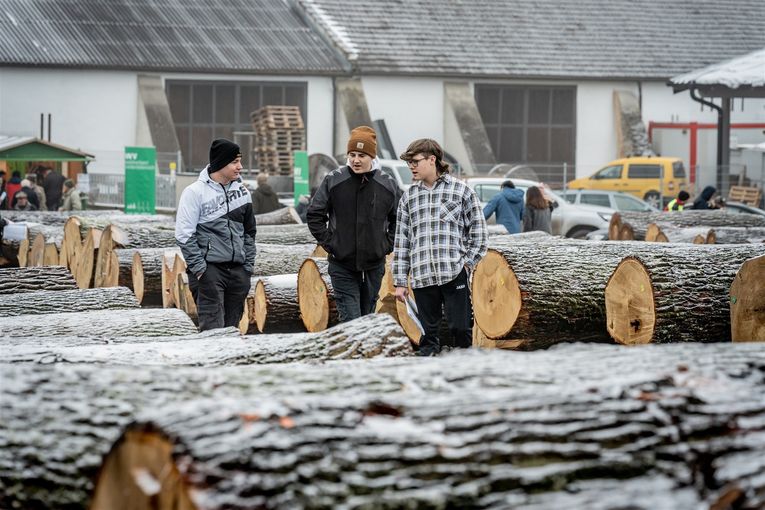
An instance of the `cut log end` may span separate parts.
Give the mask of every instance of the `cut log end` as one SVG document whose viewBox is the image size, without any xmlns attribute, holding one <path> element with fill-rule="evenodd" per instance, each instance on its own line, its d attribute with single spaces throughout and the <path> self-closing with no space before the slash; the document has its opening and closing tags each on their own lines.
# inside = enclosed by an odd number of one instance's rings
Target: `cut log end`
<svg viewBox="0 0 765 510">
<path fill-rule="evenodd" d="M 196 509 L 189 496 L 189 490 L 172 457 L 173 445 L 164 435 L 152 430 L 134 430 L 127 431 L 106 458 L 98 478 L 92 503 L 90 508 L 94 510 L 104 510 L 124 507 L 126 501 L 131 502 L 131 508 L 189 510 Z"/>
<path fill-rule="evenodd" d="M 400 325 L 412 343 L 416 345 L 419 345 L 422 334 L 419 328 L 409 315 L 407 309 L 406 304 L 397 300 L 395 302 L 397 318 Z M 409 288 L 410 295 L 412 295 L 412 290 Z"/>
<path fill-rule="evenodd" d="M 665 233 L 660 230 L 659 231 L 653 241 L 659 243 L 665 243 L 669 242 L 669 239 Z"/>
<path fill-rule="evenodd" d="M 268 307 L 264 283 L 259 279 L 256 284 L 254 300 L 253 313 L 250 319 L 254 321 L 259 332 L 263 332 L 264 331 L 267 315 L 267 307 Z"/>
<path fill-rule="evenodd" d="M 650 343 L 653 337 L 655 322 L 655 307 L 652 283 L 648 272 L 640 261 L 632 257 L 628 257 L 621 261 L 611 276 L 606 286 L 605 293 L 607 328 L 609 333 L 614 340 L 625 345 L 643 344 Z"/>
<path fill-rule="evenodd" d="M 141 254 L 136 251 L 133 256 L 131 271 L 132 275 L 133 291 L 139 303 L 143 302 L 144 292 L 144 274 Z"/>
<path fill-rule="evenodd" d="M 765 304 L 765 255 L 745 261 L 735 277 L 730 289 L 730 312 L 732 341 L 737 342 L 748 342 L 752 341 L 765 342 Z"/>
<path fill-rule="evenodd" d="M 307 258 L 301 266 L 298 275 L 298 302 L 302 321 L 307 331 L 312 332 L 321 331 L 327 328 L 329 321 L 329 303 L 327 287 L 323 279 L 320 271 L 315 261 Z"/>
<path fill-rule="evenodd" d="M 695 236 L 692 241 L 692 244 L 706 244 L 706 238 L 703 236 L 699 234 Z"/>
<path fill-rule="evenodd" d="M 472 298 L 475 320 L 482 331 L 490 338 L 501 338 L 510 332 L 518 317 L 521 307 L 521 294 L 520 287 L 517 277 L 504 257 L 498 251 L 490 250 L 477 266 L 473 277 Z"/>
<path fill-rule="evenodd" d="M 717 244 L 717 237 L 716 233 L 714 229 L 710 229 L 706 236 L 705 243 L 706 244 Z"/>
<path fill-rule="evenodd" d="M 628 223 L 623 223 L 620 228 L 618 235 L 618 239 L 623 241 L 626 240 L 635 240 L 635 235 L 634 228 Z"/>
<path fill-rule="evenodd" d="M 645 240 L 647 242 L 652 242 L 656 241 L 657 237 L 661 231 L 661 230 L 656 223 L 650 223 L 646 229 Z"/>
<path fill-rule="evenodd" d="M 621 216 L 618 212 L 613 214 L 609 223 L 608 232 L 608 240 L 619 240 L 619 233 L 622 225 Z"/>
</svg>

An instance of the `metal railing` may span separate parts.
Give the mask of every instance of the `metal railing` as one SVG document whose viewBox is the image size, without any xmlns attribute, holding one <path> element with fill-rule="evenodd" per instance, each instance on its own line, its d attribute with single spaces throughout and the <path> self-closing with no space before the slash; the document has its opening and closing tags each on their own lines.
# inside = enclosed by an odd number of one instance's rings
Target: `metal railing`
<svg viewBox="0 0 765 510">
<path fill-rule="evenodd" d="M 88 202 L 89 206 L 124 208 L 124 197 L 125 179 L 124 174 L 106 174 L 94 173 L 88 175 Z M 156 187 L 155 196 L 155 206 L 158 210 L 169 211 L 176 211 L 175 175 L 169 175 L 157 174 L 155 178 Z"/>
</svg>

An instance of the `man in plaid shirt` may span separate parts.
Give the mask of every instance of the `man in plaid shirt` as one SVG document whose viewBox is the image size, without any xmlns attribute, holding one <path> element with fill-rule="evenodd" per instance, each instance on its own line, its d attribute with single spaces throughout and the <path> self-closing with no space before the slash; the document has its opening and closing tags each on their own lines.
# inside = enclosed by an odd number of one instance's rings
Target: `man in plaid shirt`
<svg viewBox="0 0 765 510">
<path fill-rule="evenodd" d="M 475 266 L 486 253 L 488 234 L 482 210 L 475 192 L 463 182 L 449 175 L 449 165 L 443 160 L 444 152 L 438 143 L 430 139 L 422 139 L 412 142 L 400 158 L 408 163 L 416 182 L 404 194 L 399 203 L 394 249 L 393 271 L 396 299 L 405 302 L 408 295 L 407 277 L 411 276 L 410 284 L 413 290 L 419 318 L 424 330 L 418 354 L 428 356 L 437 354 L 441 348 L 438 331 L 443 305 L 449 327 L 456 347 L 469 348 L 472 342 L 473 315 L 468 276 Z"/>
</svg>

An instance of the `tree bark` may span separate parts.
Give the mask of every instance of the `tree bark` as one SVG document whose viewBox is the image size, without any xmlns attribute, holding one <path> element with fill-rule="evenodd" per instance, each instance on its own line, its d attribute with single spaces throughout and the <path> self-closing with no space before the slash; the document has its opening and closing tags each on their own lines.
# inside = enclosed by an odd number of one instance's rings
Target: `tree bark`
<svg viewBox="0 0 765 510">
<path fill-rule="evenodd" d="M 84 312 L 58 313 L 43 315 L 21 315 L 9 318 L 0 318 L 0 336 L 29 337 L 74 336 L 89 336 L 95 334 L 106 336 L 147 336 L 180 335 L 196 333 L 197 329 L 189 317 L 180 310 L 168 309 L 138 309 L 134 310 L 125 310 L 115 313 L 110 310 L 100 310 Z"/>
<path fill-rule="evenodd" d="M 52 314 L 70 312 L 81 312 L 97 310 L 138 308 L 139 304 L 130 290 L 124 287 L 114 287 L 106 289 L 101 289 L 41 291 L 18 294 L 8 294 L 0 295 L 0 309 L 4 317 L 23 315 Z"/>
<path fill-rule="evenodd" d="M 313 237 L 305 224 L 298 225 L 269 225 L 257 226 L 256 242 L 260 243 L 269 244 L 296 245 L 297 244 L 316 244 L 316 239 Z"/>
<path fill-rule="evenodd" d="M 31 222 L 54 226 L 63 226 L 70 217 L 77 217 L 81 219 L 85 219 L 104 218 L 117 215 L 122 218 L 128 217 L 119 211 L 109 210 L 84 210 L 80 211 L 67 211 L 63 212 L 53 211 L 3 211 L 3 217 L 14 222 Z"/>
<path fill-rule="evenodd" d="M 111 232 L 112 240 L 116 247 L 125 248 L 173 248 L 178 246 L 175 237 L 174 224 L 141 225 L 121 224 L 113 224 L 111 226 Z"/>
<path fill-rule="evenodd" d="M 731 337 L 734 342 L 765 342 L 765 255 L 750 259 L 743 263 L 737 272 L 730 289 L 730 307 Z"/>
<path fill-rule="evenodd" d="M 723 226 L 740 227 L 765 227 L 765 217 L 759 215 L 727 213 L 723 210 L 686 210 L 682 211 L 662 212 L 619 212 L 621 222 L 631 224 L 636 231 L 640 230 L 645 231 L 649 223 L 655 223 L 660 226 L 669 225 L 680 228 L 697 227 L 719 227 Z"/>
<path fill-rule="evenodd" d="M 253 275 L 263 277 L 276 275 L 297 273 L 305 259 L 310 257 L 316 246 L 315 244 L 296 244 L 290 245 L 268 244 L 259 242 L 255 245 L 257 251 Z"/>
<path fill-rule="evenodd" d="M 326 259 L 310 258 L 304 261 L 298 272 L 297 292 L 301 319 L 306 330 L 310 332 L 321 331 L 336 324 L 338 320 L 333 288 L 328 272 L 328 263 Z"/>
<path fill-rule="evenodd" d="M 49 290 L 69 290 L 76 289 L 77 285 L 71 274 L 65 267 L 57 266 L 51 266 L 49 267 L 10 268 L 4 269 L 0 269 L 0 295 L 8 295 Z"/>
<path fill-rule="evenodd" d="M 753 344 L 715 345 L 686 344 L 625 349 L 615 346 L 565 346 L 537 353 L 490 352 L 457 353 L 426 360 L 412 358 L 334 363 L 225 367 L 99 366 L 66 363 L 1 365 L 7 383 L 0 392 L 0 488 L 1 508 L 122 508 L 130 500 L 131 508 L 180 509 L 184 500 L 203 509 L 384 507 L 389 508 L 584 508 L 687 509 L 708 508 L 737 489 L 736 508 L 761 508 L 764 502 L 765 434 L 765 353 Z"/>
<path fill-rule="evenodd" d="M 326 361 L 330 360 L 371 358 L 376 357 L 411 356 L 413 352 L 408 340 L 396 322 L 388 316 L 371 314 L 362 318 L 344 323 L 327 330 L 315 333 L 274 334 L 242 337 L 217 337 L 197 338 L 185 337 L 172 341 L 166 338 L 159 342 L 144 341 L 136 343 L 105 344 L 101 345 L 55 346 L 47 342 L 37 346 L 37 340 L 4 347 L 1 359 L 5 362 L 41 362 L 92 363 L 136 366 L 155 365 L 170 366 L 217 366 Z"/>
<path fill-rule="evenodd" d="M 285 274 L 266 277 L 253 277 L 251 289 L 247 297 L 247 306 L 250 325 L 247 332 L 251 334 L 259 333 L 299 332 L 306 330 L 300 317 L 300 311 L 297 300 L 297 274 Z"/>
<path fill-rule="evenodd" d="M 133 249 L 118 249 L 113 251 L 117 259 L 117 264 L 114 266 L 118 268 L 118 273 L 116 278 L 117 282 L 117 286 L 129 288 L 135 295 L 133 281 L 133 265 L 135 257 L 134 256 L 137 250 Z"/>
<path fill-rule="evenodd" d="M 633 344 L 675 342 L 731 342 L 729 291 L 737 271 L 746 260 L 765 253 L 765 245 L 700 245 L 687 249 L 679 249 L 665 245 L 656 245 L 652 251 L 637 252 L 621 261 L 608 280 L 605 290 L 605 303 L 608 332 L 618 343 Z"/>
<path fill-rule="evenodd" d="M 255 215 L 256 223 L 258 227 L 268 225 L 302 224 L 303 223 L 295 209 L 292 207 L 283 207 L 267 213 Z"/>
<path fill-rule="evenodd" d="M 765 227 L 716 227 L 709 230 L 707 240 L 708 244 L 743 244 L 750 243 L 755 244 L 765 242 Z"/>
</svg>

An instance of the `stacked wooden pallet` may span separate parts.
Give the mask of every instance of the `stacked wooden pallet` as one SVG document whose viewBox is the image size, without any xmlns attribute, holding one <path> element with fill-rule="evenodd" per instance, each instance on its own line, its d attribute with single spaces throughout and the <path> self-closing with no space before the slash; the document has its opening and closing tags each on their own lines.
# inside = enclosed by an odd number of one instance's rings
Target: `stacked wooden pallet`
<svg viewBox="0 0 765 510">
<path fill-rule="evenodd" d="M 254 130 L 256 134 L 256 145 L 255 149 L 260 169 L 274 175 L 284 175 L 291 176 L 293 171 L 293 151 L 306 149 L 305 128 L 299 107 L 295 106 L 265 106 L 252 113 L 251 117 Z"/>
</svg>

